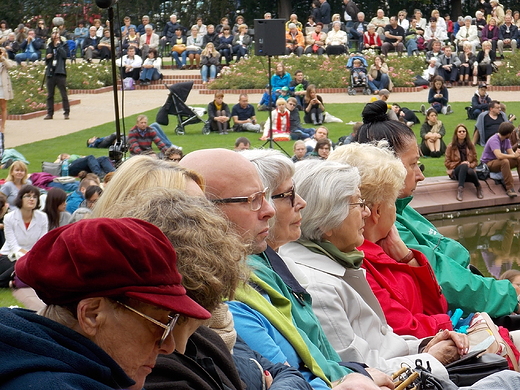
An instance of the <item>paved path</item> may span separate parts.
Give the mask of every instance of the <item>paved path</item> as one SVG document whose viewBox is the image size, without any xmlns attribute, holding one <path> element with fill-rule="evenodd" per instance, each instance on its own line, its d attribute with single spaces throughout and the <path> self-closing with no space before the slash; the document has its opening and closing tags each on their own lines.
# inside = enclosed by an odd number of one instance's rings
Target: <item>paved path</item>
<svg viewBox="0 0 520 390">
<path fill-rule="evenodd" d="M 5 139 L 7 148 L 13 148 L 25 144 L 72 133 L 109 122 L 114 121 L 114 115 L 113 92 L 98 94 L 73 95 L 69 97 L 81 99 L 81 104 L 71 107 L 70 120 L 64 121 L 61 111 L 55 112 L 54 119 L 45 121 L 40 117 L 28 120 L 14 121 L 8 121 L 6 125 Z M 132 115 L 163 106 L 169 92 L 165 90 L 141 90 L 127 91 L 124 96 L 124 102 L 120 99 L 119 106 L 124 108 L 124 117 Z M 346 103 L 350 102 L 365 103 L 370 100 L 370 96 L 359 95 L 350 96 L 345 93 L 337 93 L 335 94 L 323 94 L 325 103 Z M 403 93 L 392 93 L 391 102 L 416 102 L 418 105 L 427 101 L 428 89 L 419 92 Z M 475 87 L 458 87 L 450 89 L 450 102 L 469 102 L 475 91 Z M 186 103 L 192 105 L 209 103 L 212 99 L 212 95 L 200 94 L 193 88 Z M 492 97 L 501 101 L 510 101 L 519 94 L 503 91 L 493 91 Z M 238 96 L 229 94 L 225 98 L 226 102 L 231 105 L 238 101 Z M 195 71 L 187 71 L 165 70 L 164 74 L 198 73 Z M 249 98 L 250 102 L 254 103 L 259 101 L 261 96 L 253 93 Z M 126 123 L 128 129 L 134 124 Z"/>
</svg>

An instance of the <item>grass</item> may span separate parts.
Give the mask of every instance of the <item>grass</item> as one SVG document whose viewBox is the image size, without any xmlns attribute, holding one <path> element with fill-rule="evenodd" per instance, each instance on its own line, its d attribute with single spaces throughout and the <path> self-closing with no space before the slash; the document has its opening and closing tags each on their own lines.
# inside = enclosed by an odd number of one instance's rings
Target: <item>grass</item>
<svg viewBox="0 0 520 390">
<path fill-rule="evenodd" d="M 6 288 L 0 288 L 0 307 L 13 306 L 19 306 L 23 307 L 23 305 L 13 297 L 10 289 Z"/>
<path fill-rule="evenodd" d="M 41 161 L 54 161 L 59 154 L 64 152 L 85 155 L 92 154 L 96 156 L 108 155 L 107 149 L 95 149 L 86 147 L 86 140 L 92 136 L 104 136 L 114 132 L 114 124 L 111 122 L 71 134 L 47 140 L 22 145 L 16 148 L 21 153 L 31 162 L 29 169 L 30 173 L 41 171 Z M 182 146 L 185 153 L 200 149 L 218 147 L 232 149 L 236 138 L 240 136 L 248 137 L 251 141 L 252 147 L 260 147 L 265 143 L 258 140 L 260 134 L 250 133 L 231 133 L 225 137 L 214 133 L 206 136 L 201 134 L 202 124 L 188 125 L 184 136 L 175 135 L 174 131 L 177 121 L 175 117 L 170 116 L 170 125 L 163 127 L 167 135 L 174 144 Z M 361 112 L 365 104 L 361 103 L 349 103 L 347 104 L 326 104 L 327 111 L 333 115 L 342 119 L 345 123 L 327 123 L 326 125 L 330 132 L 330 138 L 336 142 L 340 136 L 351 134 L 352 126 L 344 124 L 351 121 L 361 121 Z M 466 119 L 465 107 L 467 103 L 460 102 L 451 104 L 455 113 L 449 116 L 439 115 L 446 128 L 445 141 L 447 145 L 453 136 L 453 132 L 457 124 L 464 123 L 472 133 L 476 121 Z M 425 173 L 427 177 L 445 175 L 444 158 L 423 158 L 422 161 L 426 168 Z M 520 113 L 520 102 L 507 103 L 509 113 Z M 125 118 L 126 132 L 135 124 L 137 115 Z M 292 142 L 280 142 L 279 145 L 292 156 Z M 407 107 L 411 109 L 419 109 L 419 103 L 401 103 L 401 107 Z M 262 122 L 268 119 L 267 112 L 257 112 L 257 119 Z M 158 109 L 154 109 L 145 113 L 152 121 L 156 114 Z M 419 142 L 420 125 L 415 125 L 413 129 Z M 483 148 L 478 146 L 477 151 L 480 157 Z M 418 112 L 419 119 L 423 122 L 424 116 Z"/>
</svg>

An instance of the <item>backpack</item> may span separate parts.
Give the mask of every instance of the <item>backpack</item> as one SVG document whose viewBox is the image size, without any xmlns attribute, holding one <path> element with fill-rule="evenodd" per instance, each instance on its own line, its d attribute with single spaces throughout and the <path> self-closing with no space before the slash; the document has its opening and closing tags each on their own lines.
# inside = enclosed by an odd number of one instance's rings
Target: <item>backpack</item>
<svg viewBox="0 0 520 390">
<path fill-rule="evenodd" d="M 476 165 L 475 171 L 479 180 L 481 180 L 486 181 L 490 176 L 490 172 L 489 168 L 486 164 L 481 161 L 477 166 Z"/>
<path fill-rule="evenodd" d="M 134 79 L 130 77 L 125 77 L 127 78 L 123 79 L 122 85 L 122 89 L 125 90 L 135 90 Z"/>
</svg>

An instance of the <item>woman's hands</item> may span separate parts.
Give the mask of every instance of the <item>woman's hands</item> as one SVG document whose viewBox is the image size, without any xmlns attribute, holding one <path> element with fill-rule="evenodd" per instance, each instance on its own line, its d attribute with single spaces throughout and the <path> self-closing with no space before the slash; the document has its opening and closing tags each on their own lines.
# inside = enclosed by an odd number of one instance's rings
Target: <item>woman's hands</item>
<svg viewBox="0 0 520 390">
<path fill-rule="evenodd" d="M 426 346 L 423 351 L 432 355 L 444 365 L 448 364 L 457 360 L 462 356 L 468 353 L 469 349 L 469 341 L 467 335 L 455 332 L 455 331 L 442 330 L 434 336 Z"/>
</svg>

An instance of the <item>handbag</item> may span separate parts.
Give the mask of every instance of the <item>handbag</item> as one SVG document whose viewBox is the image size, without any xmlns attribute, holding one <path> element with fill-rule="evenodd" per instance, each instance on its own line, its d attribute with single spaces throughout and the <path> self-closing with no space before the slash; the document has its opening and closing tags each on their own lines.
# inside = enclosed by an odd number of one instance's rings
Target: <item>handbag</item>
<svg viewBox="0 0 520 390">
<path fill-rule="evenodd" d="M 518 361 L 513 350 L 514 345 L 511 341 L 508 343 L 499 332 L 498 328 L 491 319 L 488 314 L 483 312 L 484 313 L 475 313 L 467 330 L 467 334 L 470 346 L 470 350 L 478 350 L 487 353 L 505 357 L 513 370 L 518 371 Z"/>
<path fill-rule="evenodd" d="M 481 350 L 472 352 L 458 360 L 445 366 L 448 372 L 450 380 L 460 387 L 465 386 L 471 386 L 476 382 L 494 373 L 509 369 L 508 362 L 504 357 L 491 353 L 483 353 L 486 352 Z"/>
<path fill-rule="evenodd" d="M 172 51 L 179 53 L 177 54 L 182 54 L 186 49 L 186 45 L 182 44 L 177 44 L 172 47 Z"/>
<path fill-rule="evenodd" d="M 46 162 L 42 162 L 42 172 L 48 173 L 54 176 L 61 176 L 62 164 L 60 163 Z"/>
<path fill-rule="evenodd" d="M 486 163 L 485 163 L 481 161 L 477 166 L 476 165 L 475 171 L 479 180 L 481 180 L 486 181 L 490 176 L 490 172 L 489 168 Z"/>
</svg>

